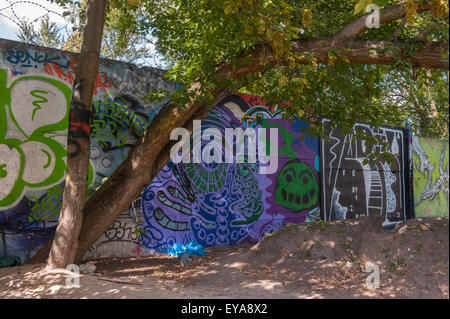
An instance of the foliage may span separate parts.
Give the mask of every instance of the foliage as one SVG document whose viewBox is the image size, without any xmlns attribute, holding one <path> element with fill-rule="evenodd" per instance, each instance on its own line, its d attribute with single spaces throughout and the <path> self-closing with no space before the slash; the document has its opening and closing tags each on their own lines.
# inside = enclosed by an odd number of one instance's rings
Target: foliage
<svg viewBox="0 0 450 319">
<path fill-rule="evenodd" d="M 315 1 L 295 0 L 109 0 L 102 52 L 102 56 L 130 62 L 142 61 L 149 49 L 156 47 L 160 56 L 157 60 L 160 65 L 166 65 L 169 70 L 166 76 L 173 81 L 186 84 L 174 92 L 151 92 L 149 98 L 156 99 L 171 95 L 173 102 L 183 106 L 191 99 L 212 99 L 213 88 L 218 87 L 217 67 L 226 62 L 230 62 L 235 66 L 247 62 L 245 53 L 264 45 L 269 45 L 275 56 L 287 62 L 264 71 L 251 73 L 240 80 L 223 79 L 231 91 L 255 94 L 275 103 L 289 102 L 286 112 L 286 117 L 296 116 L 314 123 L 319 116 L 327 117 L 346 132 L 351 130 L 355 121 L 367 122 L 374 125 L 410 125 L 416 134 L 448 138 L 448 71 L 421 69 L 413 69 L 409 61 L 400 59 L 392 65 L 375 65 L 351 63 L 342 56 L 342 50 L 332 48 L 328 52 L 329 64 L 318 64 L 314 54 L 305 54 L 308 64 L 297 63 L 300 52 L 291 50 L 294 40 L 325 39 L 335 35 L 350 23 L 366 14 L 365 9 L 371 2 L 384 9 L 405 2 L 406 14 L 404 18 L 381 24 L 379 28 L 366 29 L 357 38 L 386 40 L 393 44 L 389 50 L 415 53 L 424 43 L 448 43 L 448 2 L 439 0 L 374 0 L 319 0 Z M 75 0 L 59 0 L 69 8 L 67 12 L 79 12 L 79 21 L 74 21 L 75 31 L 65 44 L 64 49 L 76 50 L 80 44 L 79 33 L 82 29 L 86 8 L 85 1 Z M 433 10 L 418 13 L 419 4 L 430 3 Z M 410 40 L 411 46 L 401 47 L 396 42 L 403 40 Z M 201 83 L 198 90 L 190 92 L 189 88 L 194 82 Z M 321 133 L 312 125 L 309 132 L 317 134 Z"/>
<path fill-rule="evenodd" d="M 448 121 L 448 76 L 446 72 L 437 70 L 412 70 L 408 61 L 400 60 L 394 65 L 369 65 L 349 63 L 342 58 L 338 50 L 328 52 L 330 60 L 329 65 L 318 65 L 313 56 L 307 57 L 311 62 L 302 66 L 294 61 L 298 54 L 291 50 L 292 40 L 301 39 L 323 38 L 332 36 L 358 17 L 366 14 L 362 8 L 373 1 L 346 1 L 234 0 L 218 1 L 204 0 L 174 0 L 170 1 L 140 1 L 153 20 L 148 22 L 152 35 L 157 38 L 156 44 L 159 51 L 166 59 L 170 69 L 168 76 L 171 80 L 187 84 L 180 96 L 193 97 L 185 91 L 189 85 L 199 80 L 204 88 L 210 88 L 216 85 L 214 76 L 217 66 L 226 61 L 233 61 L 236 65 L 242 62 L 242 54 L 262 44 L 269 44 L 277 56 L 282 56 L 288 63 L 280 65 L 265 72 L 254 73 L 241 80 L 228 83 L 232 90 L 261 95 L 264 99 L 278 103 L 289 101 L 291 106 L 286 109 L 286 116 L 309 117 L 313 122 L 319 115 L 332 119 L 335 125 L 349 132 L 355 121 L 368 122 L 375 125 L 410 125 L 418 134 L 448 137 L 448 126 L 443 124 Z M 418 2 L 408 0 L 406 4 L 406 17 L 363 32 L 359 37 L 364 39 L 407 40 L 412 40 L 425 35 L 427 41 L 443 43 L 448 42 L 448 25 L 444 22 L 448 17 L 448 4 L 442 1 L 433 1 L 433 11 L 417 14 Z M 382 8 L 397 4 L 402 1 L 379 0 L 374 2 Z M 407 48 L 393 47 L 394 50 L 409 50 L 413 53 L 421 44 Z M 319 133 L 312 126 L 311 133 Z M 400 96 L 400 90 L 405 93 Z"/>
<path fill-rule="evenodd" d="M 156 66 L 161 66 L 161 62 L 153 49 L 152 40 L 147 31 L 140 30 L 131 24 L 119 28 L 116 21 L 133 21 L 141 19 L 144 13 L 138 10 L 128 10 L 128 6 L 116 7 L 107 6 L 107 14 L 104 28 L 101 51 L 101 57 L 130 63 L 141 64 L 152 64 Z M 64 8 L 63 15 L 67 20 L 68 24 L 64 27 L 67 34 L 63 34 L 56 24 L 49 21 L 49 16 L 47 15 L 40 19 L 40 23 L 35 30 L 35 24 L 25 19 L 17 21 L 20 28 L 18 36 L 21 41 L 28 43 L 75 52 L 81 52 L 82 36 L 85 24 L 87 4 L 87 0 L 58 0 L 53 2 L 60 4 Z"/>
<path fill-rule="evenodd" d="M 37 45 L 48 47 L 56 48 L 61 47 L 61 45 L 64 41 L 64 37 L 60 34 L 57 26 L 54 22 L 50 22 L 49 16 L 48 15 L 40 21 L 40 24 L 37 30 L 35 30 L 34 24 L 25 19 L 18 22 L 19 23 L 20 31 L 18 35 L 19 39 L 23 42 L 31 43 Z"/>
<path fill-rule="evenodd" d="M 328 230 L 331 226 L 332 225 L 328 222 L 326 222 L 321 220 L 319 221 L 312 221 L 306 224 L 308 229 L 312 231 L 319 230 Z"/>
</svg>

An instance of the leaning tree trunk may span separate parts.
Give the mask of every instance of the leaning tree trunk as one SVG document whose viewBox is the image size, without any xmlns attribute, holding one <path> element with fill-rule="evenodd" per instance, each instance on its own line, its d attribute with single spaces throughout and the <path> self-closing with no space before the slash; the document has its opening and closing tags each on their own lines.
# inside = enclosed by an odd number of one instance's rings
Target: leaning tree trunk
<svg viewBox="0 0 450 319">
<path fill-rule="evenodd" d="M 79 243 L 79 236 L 82 223 L 82 211 L 85 201 L 89 163 L 91 102 L 99 63 L 99 58 L 104 22 L 106 0 L 89 0 L 87 4 L 87 14 L 80 57 L 76 73 L 70 105 L 68 139 L 67 168 L 62 206 L 58 224 L 47 262 L 47 269 L 64 268 L 68 265 L 74 263 Z"/>
</svg>

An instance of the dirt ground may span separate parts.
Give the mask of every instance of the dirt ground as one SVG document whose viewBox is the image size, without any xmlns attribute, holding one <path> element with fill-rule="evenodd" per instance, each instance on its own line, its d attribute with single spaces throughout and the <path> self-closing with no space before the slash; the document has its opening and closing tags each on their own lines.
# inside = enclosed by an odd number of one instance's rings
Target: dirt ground
<svg viewBox="0 0 450 319">
<path fill-rule="evenodd" d="M 209 255 L 202 257 L 194 257 L 189 267 L 181 266 L 177 257 L 157 256 L 130 258 L 111 258 L 88 261 L 96 268 L 93 272 L 80 275 L 80 288 L 65 288 L 67 274 L 63 272 L 46 272 L 41 265 L 27 265 L 18 267 L 0 268 L 0 298 L 244 298 L 440 298 L 449 298 L 449 218 L 424 218 L 409 220 L 391 231 L 382 230 L 380 218 L 368 217 L 356 220 L 339 221 L 330 223 L 318 222 L 296 225 L 288 225 L 279 231 L 266 236 L 256 245 L 247 244 L 233 247 L 217 247 L 206 249 Z M 374 274 L 369 265 L 377 265 L 380 271 L 379 289 L 366 287 L 367 276 Z"/>
</svg>

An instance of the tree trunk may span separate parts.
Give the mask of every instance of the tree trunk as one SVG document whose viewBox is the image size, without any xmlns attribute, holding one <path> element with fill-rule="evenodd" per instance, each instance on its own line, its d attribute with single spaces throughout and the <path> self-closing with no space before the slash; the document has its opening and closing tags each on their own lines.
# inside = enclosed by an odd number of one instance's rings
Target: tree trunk
<svg viewBox="0 0 450 319">
<path fill-rule="evenodd" d="M 79 235 L 82 223 L 82 211 L 85 201 L 89 163 L 91 102 L 99 63 L 99 57 L 103 30 L 106 2 L 105 0 L 89 0 L 87 6 L 87 14 L 82 46 L 70 104 L 68 140 L 67 168 L 62 206 L 58 224 L 47 262 L 47 269 L 64 268 L 68 265 L 74 263 L 79 243 Z"/>
</svg>

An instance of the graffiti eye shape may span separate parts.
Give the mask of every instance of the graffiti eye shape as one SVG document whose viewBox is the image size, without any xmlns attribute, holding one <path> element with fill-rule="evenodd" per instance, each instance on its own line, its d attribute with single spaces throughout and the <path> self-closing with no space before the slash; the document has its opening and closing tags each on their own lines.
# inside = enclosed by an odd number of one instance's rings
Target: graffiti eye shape
<svg viewBox="0 0 450 319">
<path fill-rule="evenodd" d="M 90 150 L 90 158 L 92 159 L 96 159 L 100 157 L 101 155 L 99 148 L 95 147 L 92 147 Z"/>
<path fill-rule="evenodd" d="M 284 172 L 286 182 L 288 183 L 292 183 L 294 179 L 294 178 L 296 175 L 294 170 L 290 168 L 288 169 Z"/>
<path fill-rule="evenodd" d="M 106 159 L 103 159 L 102 163 L 105 168 L 109 168 L 111 165 L 111 160 L 108 158 L 104 158 Z"/>
<path fill-rule="evenodd" d="M 287 182 L 290 183 L 292 182 L 292 178 L 293 179 L 291 174 L 287 174 L 286 179 Z"/>
</svg>

